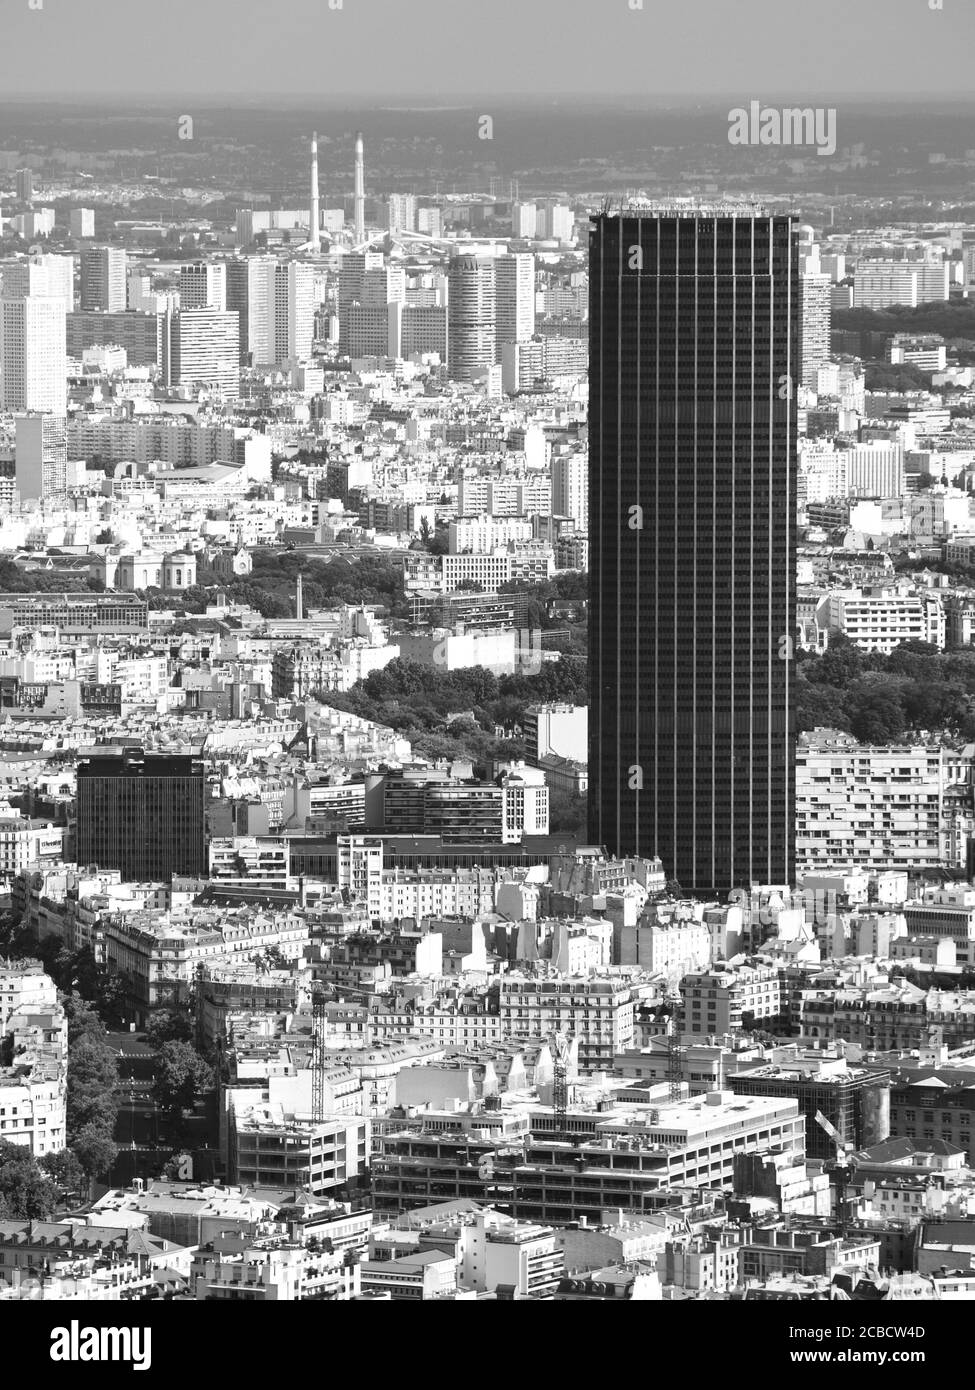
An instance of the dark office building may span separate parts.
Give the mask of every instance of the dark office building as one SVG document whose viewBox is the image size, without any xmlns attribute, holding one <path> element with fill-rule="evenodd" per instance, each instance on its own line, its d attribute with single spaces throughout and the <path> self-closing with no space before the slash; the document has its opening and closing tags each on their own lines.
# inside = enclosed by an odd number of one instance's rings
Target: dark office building
<svg viewBox="0 0 975 1390">
<path fill-rule="evenodd" d="M 635 210 L 593 218 L 590 269 L 590 839 L 613 854 L 659 856 L 685 892 L 708 895 L 751 883 L 790 884 L 794 877 L 794 707 L 796 384 L 800 382 L 798 265 L 794 219 L 723 207 L 715 209 Z"/>
<path fill-rule="evenodd" d="M 79 765 L 77 779 L 77 856 L 79 864 L 120 869 L 126 881 L 168 881 L 172 875 L 205 876 L 207 872 L 205 837 L 205 781 L 203 760 L 190 756 L 165 756 L 144 753 L 140 750 L 120 750 L 91 757 Z"/>
</svg>

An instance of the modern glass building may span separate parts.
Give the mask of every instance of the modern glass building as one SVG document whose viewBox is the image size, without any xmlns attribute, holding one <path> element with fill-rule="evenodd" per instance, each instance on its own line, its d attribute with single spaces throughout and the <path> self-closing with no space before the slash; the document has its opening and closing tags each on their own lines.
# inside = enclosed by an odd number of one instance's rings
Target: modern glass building
<svg viewBox="0 0 975 1390">
<path fill-rule="evenodd" d="M 138 749 L 120 749 L 95 755 L 79 763 L 77 778 L 77 858 L 80 865 L 120 869 L 124 881 L 147 882 L 167 881 L 174 875 L 204 877 L 207 873 L 205 830 L 205 777 L 203 761 L 198 757 L 147 754 Z"/>
<path fill-rule="evenodd" d="M 590 265 L 590 838 L 614 854 L 658 856 L 688 894 L 725 894 L 733 887 L 794 881 L 794 720 L 796 389 L 801 380 L 798 227 L 792 218 L 726 204 L 711 208 L 634 206 L 592 219 Z"/>
</svg>

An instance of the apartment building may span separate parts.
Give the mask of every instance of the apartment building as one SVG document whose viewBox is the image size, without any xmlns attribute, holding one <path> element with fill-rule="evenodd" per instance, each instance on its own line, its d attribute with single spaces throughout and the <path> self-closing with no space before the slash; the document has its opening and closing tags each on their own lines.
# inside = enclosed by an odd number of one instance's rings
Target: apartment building
<svg viewBox="0 0 975 1390">
<path fill-rule="evenodd" d="M 23 871 L 30 865 L 43 861 L 54 861 L 62 856 L 64 841 L 64 828 L 43 820 L 16 817 L 0 818 L 0 878 L 10 877 Z"/>
<path fill-rule="evenodd" d="M 0 1032 L 5 1032 L 12 1013 L 23 1010 L 36 1012 L 57 1008 L 57 990 L 53 980 L 47 975 L 39 962 L 25 962 L 9 963 L 0 962 Z"/>
<path fill-rule="evenodd" d="M 963 851 L 952 848 L 953 813 L 949 808 L 955 801 L 961 762 L 958 751 L 937 744 L 861 745 L 848 735 L 836 731 L 820 730 L 799 736 L 796 769 L 796 867 L 805 872 L 822 868 L 851 868 L 858 865 L 880 869 L 916 869 L 948 862 Z"/>
<path fill-rule="evenodd" d="M 347 1261 L 344 1252 L 332 1250 L 330 1242 L 304 1245 L 283 1237 L 256 1238 L 241 1251 L 239 1237 L 209 1242 L 206 1252 L 196 1252 L 191 1270 L 190 1284 L 197 1300 L 262 1302 L 279 1301 L 349 1301 L 362 1291 L 362 1272 L 359 1263 Z"/>
<path fill-rule="evenodd" d="M 830 591 L 820 612 L 830 630 L 842 633 L 853 643 L 865 651 L 889 654 L 901 643 L 913 640 L 928 642 L 942 650 L 945 645 L 945 616 L 940 598 L 933 594 L 906 594 L 884 587 Z"/>
<path fill-rule="evenodd" d="M 552 979 L 531 977 L 512 972 L 503 977 L 500 998 L 501 1033 L 545 1038 L 551 1032 L 567 1033 L 579 1038 L 579 1066 L 585 1070 L 611 1069 L 613 1056 L 632 1045 L 634 1016 L 631 990 L 628 984 L 610 979 L 561 977 Z"/>
<path fill-rule="evenodd" d="M 753 1026 L 762 1027 L 764 1020 L 777 1018 L 783 1011 L 780 975 L 776 968 L 768 966 L 741 966 L 733 969 L 718 965 L 711 969 L 686 975 L 680 984 L 683 1001 L 681 1029 L 684 1034 L 713 1036 L 720 1036 L 743 1029 L 747 1031 Z"/>
</svg>

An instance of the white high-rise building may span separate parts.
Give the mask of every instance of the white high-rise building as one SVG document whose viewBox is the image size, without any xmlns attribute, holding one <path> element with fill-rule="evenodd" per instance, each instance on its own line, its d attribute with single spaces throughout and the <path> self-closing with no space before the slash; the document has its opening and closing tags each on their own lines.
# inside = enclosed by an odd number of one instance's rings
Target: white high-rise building
<svg viewBox="0 0 975 1390">
<path fill-rule="evenodd" d="M 405 271 L 401 266 L 387 265 L 380 268 L 366 271 L 363 277 L 362 292 L 360 301 L 364 306 L 372 308 L 383 307 L 390 303 L 406 303 L 406 278 Z"/>
<path fill-rule="evenodd" d="M 220 262 L 198 262 L 181 265 L 179 281 L 180 308 L 210 308 L 227 311 L 227 264 Z"/>
<path fill-rule="evenodd" d="M 227 309 L 239 314 L 239 347 L 241 364 L 270 365 L 276 360 L 274 336 L 276 261 L 267 255 L 236 258 L 227 263 Z"/>
<path fill-rule="evenodd" d="M 15 453 L 16 486 L 21 502 L 45 498 L 65 493 L 67 486 L 67 422 L 63 415 L 32 414 L 16 416 Z"/>
<path fill-rule="evenodd" d="M 388 199 L 387 206 L 387 225 L 392 232 L 398 229 L 409 231 L 417 231 L 417 203 L 415 195 L 405 194 L 391 194 Z"/>
<path fill-rule="evenodd" d="M 554 455 L 551 461 L 551 508 L 553 516 L 566 516 L 572 518 L 575 531 L 588 532 L 588 461 L 586 453 L 580 450 Z"/>
<path fill-rule="evenodd" d="M 56 217 L 54 208 L 36 208 L 28 212 L 17 215 L 11 219 L 14 230 L 27 241 L 32 241 L 37 238 L 51 235 L 54 230 Z"/>
<path fill-rule="evenodd" d="M 123 248 L 104 246 L 83 249 L 81 253 L 80 310 L 101 310 L 105 312 L 125 311 L 127 304 L 126 286 L 127 264 L 127 254 Z"/>
<path fill-rule="evenodd" d="M 831 445 L 807 444 L 799 453 L 799 476 L 800 496 L 804 495 L 806 503 L 819 503 L 833 498 L 846 497 L 849 492 L 849 450 L 837 450 Z"/>
<path fill-rule="evenodd" d="M 903 496 L 905 491 L 904 449 L 902 445 L 882 443 L 858 443 L 848 450 L 848 483 L 849 495 L 866 498 L 891 498 Z"/>
<path fill-rule="evenodd" d="M 909 263 L 903 262 L 894 269 L 880 269 L 868 268 L 858 269 L 854 276 L 854 303 L 856 308 L 882 309 L 897 305 L 916 307 L 920 301 L 916 271 Z"/>
<path fill-rule="evenodd" d="M 495 260 L 467 255 L 458 255 L 450 263 L 448 311 L 448 356 L 450 377 L 462 381 L 472 381 L 475 375 L 497 362 L 497 337 Z"/>
<path fill-rule="evenodd" d="M 339 272 L 338 301 L 340 333 L 339 348 L 342 353 L 350 352 L 350 310 L 355 303 L 365 309 L 385 310 L 388 303 L 404 303 L 406 299 L 406 281 L 404 268 L 386 265 L 382 252 L 368 251 L 360 253 L 349 253 L 344 256 Z M 362 328 L 362 315 L 358 315 L 360 333 Z"/>
<path fill-rule="evenodd" d="M 31 295 L 0 299 L 0 405 L 5 410 L 18 412 L 39 411 L 65 416 L 67 408 L 66 308 L 63 297 Z"/>
<path fill-rule="evenodd" d="M 553 240 L 563 243 L 571 242 L 574 223 L 574 217 L 571 207 L 554 201 L 550 201 L 538 209 L 538 218 L 536 226 L 536 234 L 541 239 Z"/>
<path fill-rule="evenodd" d="M 0 263 L 0 292 L 6 298 L 15 298 L 29 295 L 60 298 L 65 301 L 66 311 L 73 310 L 74 284 L 74 260 L 73 256 L 42 253 L 28 258 Z"/>
<path fill-rule="evenodd" d="M 802 379 L 805 386 L 815 389 L 819 370 L 829 363 L 830 350 L 831 302 L 831 279 L 826 273 L 807 273 L 800 275 L 801 314 L 801 349 Z"/>
<path fill-rule="evenodd" d="M 865 259 L 858 263 L 854 277 L 855 307 L 888 307 L 875 301 L 879 290 L 886 290 L 888 295 L 899 294 L 900 298 L 888 298 L 888 303 L 917 304 L 946 301 L 950 296 L 950 264 L 942 259 L 934 260 L 906 259 L 901 260 Z"/>
<path fill-rule="evenodd" d="M 73 208 L 70 213 L 70 233 L 73 238 L 79 239 L 95 237 L 95 214 L 93 209 L 87 208 Z"/>
<path fill-rule="evenodd" d="M 227 263 L 227 307 L 239 315 L 239 357 L 242 364 L 250 360 L 253 365 L 269 365 L 287 360 L 310 360 L 314 335 L 314 318 L 316 303 L 316 267 L 303 261 L 280 263 L 268 256 L 238 257 Z"/>
<path fill-rule="evenodd" d="M 355 301 L 363 302 L 364 277 L 367 271 L 384 268 L 384 258 L 381 251 L 349 252 L 342 258 L 339 271 L 338 302 L 340 318 L 343 309 Z"/>
<path fill-rule="evenodd" d="M 292 261 L 286 264 L 277 264 L 275 271 L 273 311 L 273 339 L 276 362 L 292 359 L 304 361 L 311 357 L 314 332 L 315 290 L 315 271 L 313 266 L 300 261 Z"/>
<path fill-rule="evenodd" d="M 501 345 L 506 342 L 521 342 L 531 338 L 535 327 L 535 256 L 531 253 L 516 253 L 495 258 L 496 291 L 497 361 L 501 359 Z"/>
<path fill-rule="evenodd" d="M 438 207 L 422 207 L 417 209 L 416 218 L 416 228 L 419 232 L 438 238 L 443 236 L 443 210 Z"/>
<path fill-rule="evenodd" d="M 538 211 L 535 203 L 531 202 L 515 203 L 512 208 L 512 229 L 513 237 L 519 239 L 534 239 L 536 235 L 538 216 Z"/>
<path fill-rule="evenodd" d="M 168 315 L 164 337 L 164 382 L 170 386 L 209 386 L 232 398 L 239 394 L 239 326 L 237 312 L 200 308 L 177 311 Z"/>
</svg>

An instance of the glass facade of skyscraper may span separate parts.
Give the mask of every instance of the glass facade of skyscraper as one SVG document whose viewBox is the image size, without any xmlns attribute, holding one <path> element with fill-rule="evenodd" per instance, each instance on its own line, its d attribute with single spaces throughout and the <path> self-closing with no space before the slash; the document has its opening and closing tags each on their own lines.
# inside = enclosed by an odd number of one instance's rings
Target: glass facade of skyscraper
<svg viewBox="0 0 975 1390">
<path fill-rule="evenodd" d="M 617 854 L 659 855 L 685 892 L 715 893 L 754 883 L 790 884 L 794 871 L 794 704 L 796 423 L 800 318 L 797 228 L 792 218 L 725 206 L 712 209 L 638 209 L 595 217 L 591 228 L 590 491 L 590 838 Z"/>
</svg>

